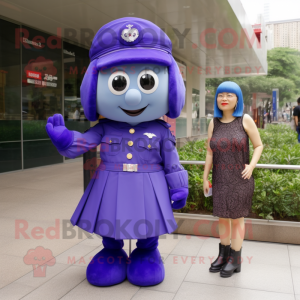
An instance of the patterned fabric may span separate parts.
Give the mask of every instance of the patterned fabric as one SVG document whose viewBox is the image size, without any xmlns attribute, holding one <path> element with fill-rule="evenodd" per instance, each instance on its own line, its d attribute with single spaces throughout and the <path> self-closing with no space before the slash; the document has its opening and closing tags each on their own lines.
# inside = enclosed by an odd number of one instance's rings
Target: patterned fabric
<svg viewBox="0 0 300 300">
<path fill-rule="evenodd" d="M 241 173 L 245 167 L 245 164 L 249 164 L 249 138 L 243 126 L 243 117 L 237 117 L 232 121 L 228 123 L 221 122 L 218 118 L 214 118 L 214 128 L 212 137 L 210 142 L 210 146 L 213 152 L 212 190 L 213 198 L 213 215 L 218 217 L 235 219 L 248 216 L 251 211 L 253 191 L 255 187 L 253 175 L 248 179 L 244 179 Z"/>
</svg>

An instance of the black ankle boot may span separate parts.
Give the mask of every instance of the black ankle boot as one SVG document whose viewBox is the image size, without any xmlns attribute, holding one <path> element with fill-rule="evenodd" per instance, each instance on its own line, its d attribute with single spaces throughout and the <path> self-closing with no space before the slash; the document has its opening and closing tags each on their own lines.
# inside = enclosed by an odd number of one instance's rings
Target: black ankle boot
<svg viewBox="0 0 300 300">
<path fill-rule="evenodd" d="M 230 249 L 230 253 L 228 258 L 228 262 L 223 266 L 220 272 L 220 276 L 223 277 L 231 277 L 233 273 L 234 272 L 239 273 L 237 272 L 241 272 L 241 268 L 242 258 L 241 259 L 242 246 L 241 249 L 238 251 L 236 251 L 231 248 Z"/>
<path fill-rule="evenodd" d="M 230 245 L 226 245 L 226 246 L 219 243 L 219 254 L 216 260 L 212 263 L 210 268 L 209 269 L 210 272 L 219 272 L 221 269 L 224 264 L 225 266 L 226 260 L 227 262 L 227 258 L 229 255 L 230 249 Z"/>
</svg>

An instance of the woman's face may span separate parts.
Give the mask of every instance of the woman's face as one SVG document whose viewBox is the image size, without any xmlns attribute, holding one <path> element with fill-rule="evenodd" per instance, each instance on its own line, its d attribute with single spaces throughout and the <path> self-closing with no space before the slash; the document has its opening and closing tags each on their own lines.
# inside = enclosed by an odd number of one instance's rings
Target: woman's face
<svg viewBox="0 0 300 300">
<path fill-rule="evenodd" d="M 224 93 L 219 93 L 217 97 L 217 104 L 219 109 L 223 111 L 226 110 L 230 111 L 231 110 L 235 111 L 235 106 L 237 103 L 237 95 L 233 93 L 229 93 L 223 92 Z"/>
</svg>

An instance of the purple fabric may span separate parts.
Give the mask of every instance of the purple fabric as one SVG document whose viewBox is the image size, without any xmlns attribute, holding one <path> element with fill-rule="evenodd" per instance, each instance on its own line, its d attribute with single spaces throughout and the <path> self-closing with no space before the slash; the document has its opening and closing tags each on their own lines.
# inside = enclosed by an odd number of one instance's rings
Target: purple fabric
<svg viewBox="0 0 300 300">
<path fill-rule="evenodd" d="M 156 249 L 158 246 L 158 241 L 159 237 L 150 237 L 152 238 L 143 239 L 139 239 L 136 244 L 137 248 L 143 249 L 152 250 Z"/>
<path fill-rule="evenodd" d="M 97 169 L 78 205 L 71 219 L 71 223 L 89 232 L 117 239 L 143 239 L 173 232 L 177 228 L 172 209 L 170 195 L 170 189 L 187 186 L 188 180 L 186 171 L 182 169 L 170 130 L 160 122 L 154 121 L 146 122 L 133 126 L 126 123 L 109 120 L 101 121 L 100 123 L 83 134 L 79 134 L 86 147 L 79 146 L 78 138 L 69 149 L 65 150 L 65 154 L 70 153 L 74 158 L 74 153 L 80 154 L 92 144 L 98 144 L 101 140 L 100 156 L 102 161 L 112 163 L 153 164 L 160 164 L 164 167 L 162 171 L 147 173 L 110 171 Z M 148 132 L 154 133 L 156 137 L 149 138 L 143 134 Z M 146 145 L 151 144 L 152 148 L 144 147 L 144 143 L 138 143 L 141 139 L 145 139 Z M 127 144 L 130 139 L 134 145 L 130 148 Z M 132 135 L 128 130 L 132 128 L 136 129 Z M 132 159 L 127 158 L 127 153 L 132 153 Z M 95 166 L 91 164 L 91 171 L 95 170 Z M 110 140 L 115 142 L 110 144 Z"/>
<path fill-rule="evenodd" d="M 93 40 L 90 52 L 91 62 L 86 72 L 80 88 L 81 100 L 85 115 L 89 121 L 93 121 L 97 120 L 99 116 L 96 107 L 96 98 L 97 90 L 98 72 L 103 71 L 107 68 L 120 65 L 138 63 L 153 63 L 169 67 L 169 111 L 166 115 L 171 118 L 177 118 L 180 114 L 185 102 L 185 86 L 178 66 L 172 55 L 172 44 L 169 38 L 158 26 L 151 22 L 143 19 L 137 18 L 125 17 L 108 23 L 99 29 Z M 140 35 L 134 42 L 125 42 L 121 36 L 122 31 L 128 25 L 133 25 L 133 28 L 139 29 Z"/>
<path fill-rule="evenodd" d="M 111 249 L 122 249 L 124 245 L 124 244 L 123 240 L 116 240 L 112 238 L 106 237 L 102 237 L 103 239 L 102 241 L 104 248 Z"/>
<path fill-rule="evenodd" d="M 180 114 L 183 107 L 185 103 L 185 96 L 186 90 L 182 76 L 180 72 L 180 70 L 176 62 L 172 56 L 172 63 L 170 67 L 169 65 L 169 111 L 166 115 L 171 118 L 175 118 L 179 117 Z"/>
<path fill-rule="evenodd" d="M 163 147 L 165 151 L 164 150 L 161 154 L 164 162 L 164 169 L 166 174 L 182 171 L 184 169 L 183 168 L 179 162 L 179 157 L 176 148 L 176 139 L 172 134 L 170 130 L 166 130 L 163 139 Z M 165 122 L 165 124 L 169 124 Z"/>
<path fill-rule="evenodd" d="M 119 65 L 131 64 L 140 63 L 151 63 L 160 65 L 165 66 L 170 66 L 172 63 L 172 55 L 155 49 L 144 48 L 138 49 L 140 48 L 130 48 L 121 51 L 112 53 L 99 58 L 94 60 L 97 62 L 96 68 L 101 72 L 109 72 L 110 68 L 115 67 Z"/>
<path fill-rule="evenodd" d="M 163 170 L 163 166 L 160 164 L 139 164 L 141 165 L 137 165 L 137 171 L 135 172 L 146 172 L 144 173 L 157 172 Z M 112 171 L 116 172 L 124 170 L 123 169 L 123 164 L 121 163 L 110 163 L 102 161 L 101 160 L 100 167 L 98 167 L 102 170 Z"/>
<path fill-rule="evenodd" d="M 182 187 L 183 188 L 173 189 L 170 190 L 171 200 L 176 201 L 183 200 L 187 198 L 188 194 L 188 188 Z"/>
<path fill-rule="evenodd" d="M 65 126 L 65 124 L 63 118 L 61 114 L 56 114 L 52 117 L 49 117 L 46 126 L 46 131 L 52 142 L 56 147 L 57 149 L 62 151 L 68 148 L 72 145 L 74 139 L 73 132 L 68 130 Z"/>
<path fill-rule="evenodd" d="M 166 175 L 166 179 L 171 189 L 176 189 L 182 187 L 188 187 L 188 174 L 186 170 L 182 170 L 182 171 L 171 173 Z"/>
<path fill-rule="evenodd" d="M 66 157 L 73 159 L 86 152 L 94 148 L 101 143 L 102 135 L 102 127 L 98 124 L 93 127 L 92 127 L 85 133 L 81 133 L 76 131 L 72 131 L 74 138 L 73 137 L 73 142 L 67 149 L 63 150 L 58 150 L 60 154 Z"/>
<path fill-rule="evenodd" d="M 132 49 L 132 48 L 147 47 L 165 51 L 171 54 L 172 52 L 172 43 L 168 36 L 156 25 L 148 20 L 134 17 L 125 17 L 123 18 L 116 19 L 106 24 L 100 28 L 93 39 L 90 51 L 90 59 L 92 60 L 109 52 L 127 48 Z M 128 25 L 132 25 L 131 30 L 137 29 L 138 37 L 127 42 L 122 36 L 122 30 L 129 30 Z M 158 52 L 156 56 L 159 56 Z"/>
<path fill-rule="evenodd" d="M 92 179 L 71 219 L 71 223 L 91 233 L 95 232 L 100 235 L 110 237 L 116 239 L 143 239 L 168 233 L 172 233 L 177 227 L 176 221 L 174 220 L 168 188 L 165 180 L 164 171 L 149 173 L 135 173 L 119 172 L 99 171 L 95 179 Z"/>
<path fill-rule="evenodd" d="M 97 112 L 96 102 L 97 92 L 97 87 L 98 71 L 96 67 L 97 61 L 98 60 L 93 60 L 89 65 L 82 82 L 80 87 L 81 103 L 84 109 L 84 113 L 87 119 L 91 121 L 95 121 L 99 118 L 99 114 Z"/>
<path fill-rule="evenodd" d="M 172 208 L 175 209 L 180 209 L 184 207 L 185 207 L 187 199 L 183 199 L 183 200 L 174 201 L 173 205 L 172 203 Z"/>
<path fill-rule="evenodd" d="M 127 278 L 129 282 L 135 285 L 140 286 L 151 286 L 156 285 L 160 283 L 164 280 L 165 275 L 165 271 L 164 264 L 161 257 L 159 250 L 157 249 L 152 250 L 136 248 L 133 251 L 130 256 L 130 262 L 127 267 Z"/>
<path fill-rule="evenodd" d="M 122 249 L 114 249 L 104 248 L 99 252 L 95 255 L 89 264 L 86 271 L 86 277 L 89 283 L 96 286 L 111 286 L 122 282 L 126 279 L 127 275 L 127 265 L 129 261 L 126 252 Z"/>
<path fill-rule="evenodd" d="M 171 200 L 172 200 L 175 202 L 172 204 L 172 208 L 175 209 L 179 209 L 183 208 L 186 204 L 187 199 L 188 195 L 188 188 L 184 187 L 176 189 L 171 189 L 170 192 Z"/>
</svg>

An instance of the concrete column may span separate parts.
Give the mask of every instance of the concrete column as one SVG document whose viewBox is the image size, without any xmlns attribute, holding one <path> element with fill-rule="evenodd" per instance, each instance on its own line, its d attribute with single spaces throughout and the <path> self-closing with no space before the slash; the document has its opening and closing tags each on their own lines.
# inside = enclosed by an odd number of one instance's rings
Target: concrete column
<svg viewBox="0 0 300 300">
<path fill-rule="evenodd" d="M 205 77 L 200 77 L 200 118 L 203 117 L 205 117 L 205 100 L 206 92 Z"/>
<path fill-rule="evenodd" d="M 206 105 L 205 99 L 206 93 L 206 84 L 205 77 L 200 77 L 200 106 L 199 104 L 200 110 L 200 134 L 206 134 L 207 132 L 207 128 L 206 121 L 204 124 L 203 120 L 201 123 L 201 118 L 205 117 Z"/>
</svg>

